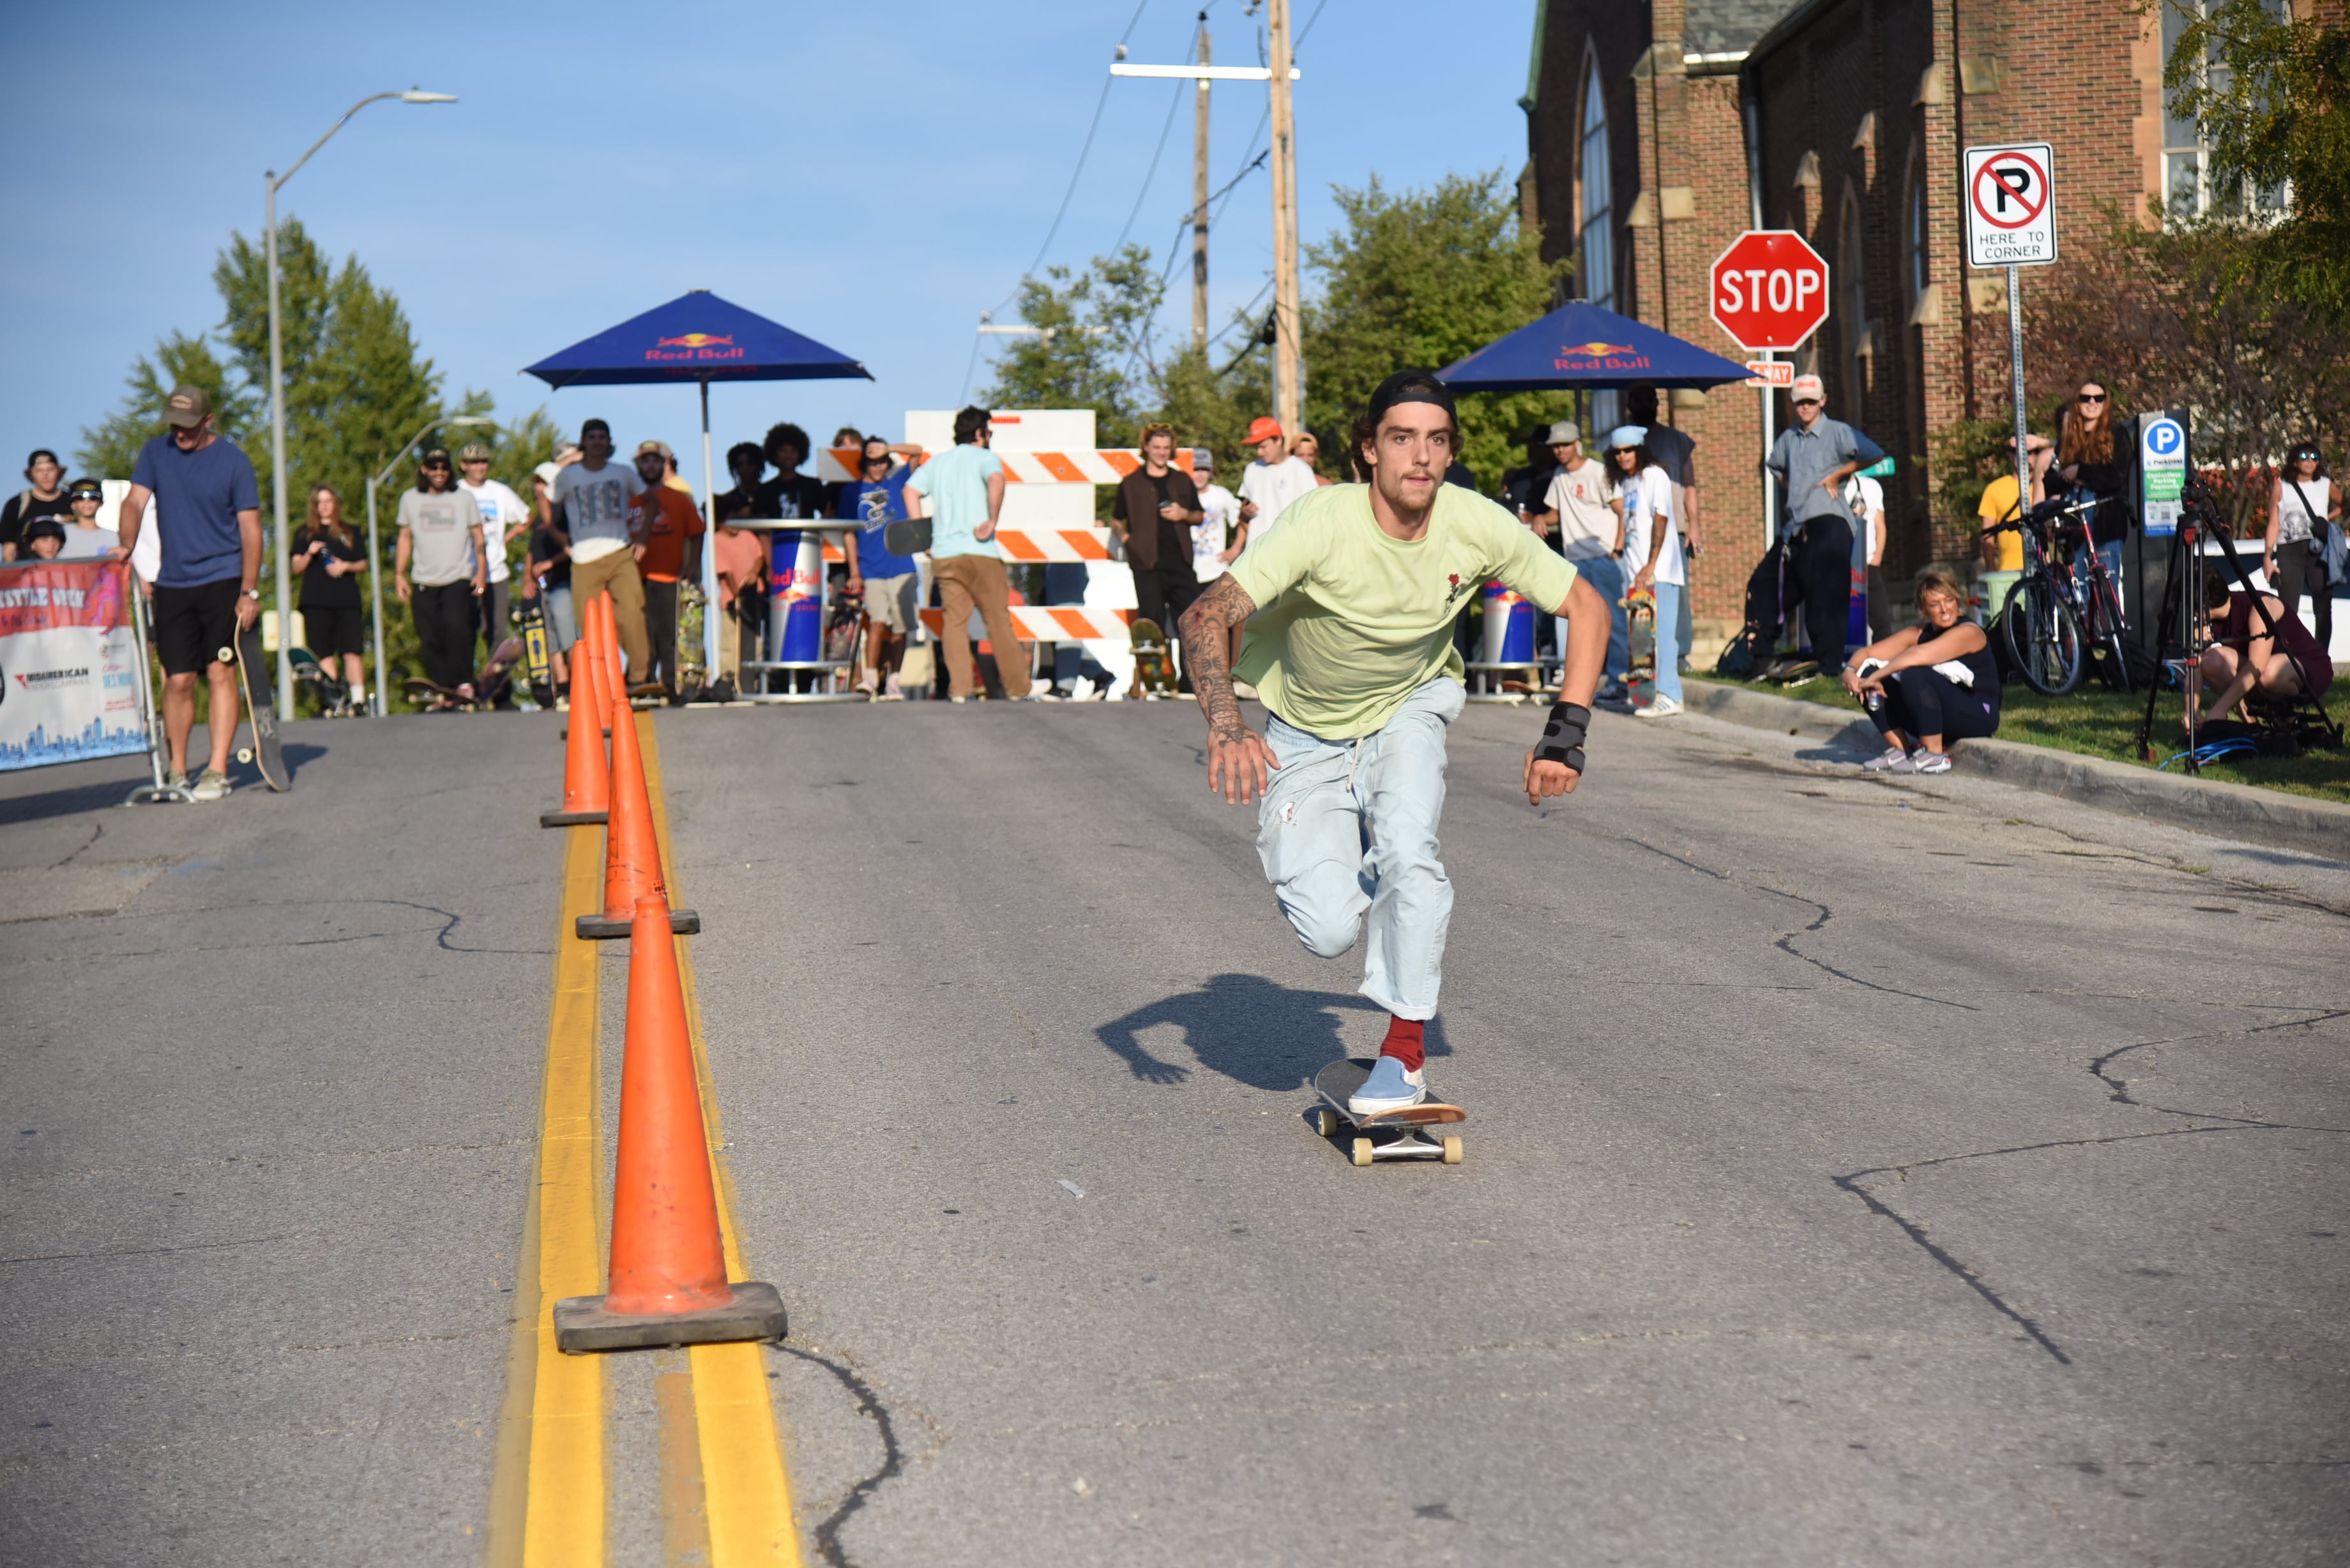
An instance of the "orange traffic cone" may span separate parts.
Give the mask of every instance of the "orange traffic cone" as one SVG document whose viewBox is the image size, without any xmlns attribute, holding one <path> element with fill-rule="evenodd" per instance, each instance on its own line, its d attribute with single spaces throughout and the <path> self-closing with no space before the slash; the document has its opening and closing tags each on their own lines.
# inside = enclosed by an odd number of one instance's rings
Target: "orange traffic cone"
<svg viewBox="0 0 2350 1568">
<path fill-rule="evenodd" d="M 783 1338 L 788 1329 L 785 1310 L 774 1285 L 754 1282 L 729 1282 L 682 992 L 666 905 L 657 894 L 637 904 L 633 919 L 608 1294 L 559 1300 L 553 1310 L 559 1349 L 575 1352 Z"/>
<path fill-rule="evenodd" d="M 661 899 L 665 909 L 667 896 L 633 711 L 624 706 L 616 710 L 612 737 L 611 780 L 605 906 L 602 915 L 581 915 L 576 920 L 576 933 L 584 940 L 606 940 L 630 936 L 640 899 L 651 897 Z M 698 914 L 690 909 L 669 910 L 670 928 L 675 934 L 697 934 L 701 929 Z"/>
<path fill-rule="evenodd" d="M 608 768 L 599 726 L 593 721 L 601 705 L 597 701 L 588 639 L 584 635 L 573 644 L 571 665 L 576 721 L 567 728 L 567 760 L 564 805 L 560 810 L 540 814 L 542 827 L 603 824 L 608 820 Z"/>
</svg>

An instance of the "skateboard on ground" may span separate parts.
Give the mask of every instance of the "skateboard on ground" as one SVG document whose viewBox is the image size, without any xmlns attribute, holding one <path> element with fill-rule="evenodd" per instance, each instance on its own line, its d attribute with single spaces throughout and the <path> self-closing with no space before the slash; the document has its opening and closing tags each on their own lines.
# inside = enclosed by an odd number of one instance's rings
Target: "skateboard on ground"
<svg viewBox="0 0 2350 1568">
<path fill-rule="evenodd" d="M 1628 667 L 1625 681 L 1631 704 L 1638 709 L 1654 701 L 1657 693 L 1658 658 L 1655 597 L 1652 590 L 1637 588 L 1619 602 L 1627 611 Z"/>
<path fill-rule="evenodd" d="M 222 648 L 216 656 L 219 662 L 234 662 L 238 671 L 240 690 L 253 732 L 253 746 L 238 750 L 237 761 L 256 763 L 270 790 L 280 793 L 290 791 L 291 782 L 283 759 L 274 693 L 257 626 L 238 630 L 233 648 Z"/>
<path fill-rule="evenodd" d="M 1178 680 L 1165 633 L 1156 621 L 1139 618 L 1131 624 L 1130 634 L 1135 664 L 1134 694 L 1150 700 L 1178 694 Z"/>
<path fill-rule="evenodd" d="M 351 707 L 349 688 L 307 649 L 296 648 L 290 650 L 289 656 L 296 686 L 309 688 L 317 699 L 321 716 L 330 718 L 351 716 L 355 710 Z"/>
<path fill-rule="evenodd" d="M 1316 1075 L 1312 1085 L 1326 1105 L 1315 1112 L 1316 1128 L 1322 1137 L 1335 1141 L 1343 1132 L 1352 1131 L 1351 1158 L 1355 1166 L 1367 1167 L 1379 1159 L 1437 1158 L 1449 1165 L 1462 1162 L 1462 1141 L 1458 1136 L 1430 1136 L 1423 1128 L 1464 1122 L 1467 1113 L 1460 1107 L 1431 1099 L 1391 1111 L 1357 1118 L 1348 1108 L 1347 1100 L 1368 1076 L 1375 1064 L 1373 1059 L 1360 1058 L 1332 1062 Z"/>
</svg>

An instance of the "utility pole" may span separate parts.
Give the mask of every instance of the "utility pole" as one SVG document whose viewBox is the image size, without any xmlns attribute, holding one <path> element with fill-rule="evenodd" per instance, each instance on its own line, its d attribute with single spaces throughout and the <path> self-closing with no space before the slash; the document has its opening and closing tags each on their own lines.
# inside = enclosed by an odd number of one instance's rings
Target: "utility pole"
<svg viewBox="0 0 2350 1568">
<path fill-rule="evenodd" d="M 1208 226 L 1211 79 L 1203 75 L 1196 80 L 1192 293 L 1191 306 L 1192 335 L 1194 348 L 1204 354 L 1208 339 Z M 1206 12 L 1199 13 L 1200 26 L 1198 64 L 1204 68 L 1211 64 L 1211 40 L 1206 26 Z"/>
<path fill-rule="evenodd" d="M 1270 39 L 1270 75 L 1276 327 L 1274 389 L 1277 417 L 1285 433 L 1294 438 L 1302 429 L 1299 338 L 1301 307 L 1295 196 L 1295 129 L 1291 81 L 1291 46 L 1288 0 L 1267 0 L 1267 18 Z"/>
</svg>

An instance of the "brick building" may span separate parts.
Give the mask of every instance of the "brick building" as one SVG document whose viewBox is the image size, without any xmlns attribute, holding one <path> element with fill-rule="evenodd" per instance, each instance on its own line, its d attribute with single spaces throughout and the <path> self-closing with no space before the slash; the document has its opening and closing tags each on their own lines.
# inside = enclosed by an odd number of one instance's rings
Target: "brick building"
<svg viewBox="0 0 2350 1568">
<path fill-rule="evenodd" d="M 1831 264 L 1831 317 L 1797 358 L 1826 382 L 1830 412 L 1869 432 L 1898 462 L 1887 490 L 1887 575 L 1897 582 L 1932 562 L 1970 562 L 1971 544 L 1961 529 L 1935 530 L 1927 513 L 1926 436 L 1961 417 L 1998 416 L 2006 407 L 2005 300 L 2001 275 L 1969 275 L 1963 267 L 1959 150 L 1971 142 L 2034 140 L 2054 144 L 2062 246 L 2077 256 L 2106 201 L 2137 211 L 2149 197 L 2201 204 L 2193 129 L 2165 118 L 2160 93 L 2164 19 L 2139 16 L 2126 0 L 2103 0 L 2091 14 L 1992 0 L 1540 0 L 1528 97 L 1530 164 L 1523 195 L 1552 255 L 1578 259 L 1575 293 L 1734 358 L 1744 357 L 1711 320 L 1706 289 L 1712 260 L 1747 227 L 1795 229 Z M 1755 466 L 1762 440 L 1762 393 L 1732 386 L 1675 399 L 1668 419 L 1697 439 L 1705 553 L 1693 574 L 1695 614 L 1720 628 L 1737 624 L 1746 574 L 1767 541 L 1766 499 Z M 2062 384 L 2074 368 L 2026 362 L 2033 386 Z M 2026 270 L 2025 287 L 2046 286 L 2055 267 Z M 1782 393 L 1773 417 L 1778 428 L 1791 416 Z"/>
</svg>

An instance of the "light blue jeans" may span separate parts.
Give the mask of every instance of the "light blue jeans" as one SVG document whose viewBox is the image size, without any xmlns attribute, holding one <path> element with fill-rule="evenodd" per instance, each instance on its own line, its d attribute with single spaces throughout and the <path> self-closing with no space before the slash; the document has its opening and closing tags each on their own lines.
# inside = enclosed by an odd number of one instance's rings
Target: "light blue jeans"
<svg viewBox="0 0 2350 1568">
<path fill-rule="evenodd" d="M 1680 701 L 1683 692 L 1679 667 L 1678 639 L 1675 630 L 1682 601 L 1688 593 L 1685 586 L 1659 581 L 1652 584 L 1655 597 L 1656 670 L 1658 694 Z"/>
<path fill-rule="evenodd" d="M 1621 564 L 1610 556 L 1575 561 L 1579 575 L 1600 593 L 1609 607 L 1610 631 L 1602 679 L 1620 679 L 1628 669 L 1628 624 L 1627 610 L 1618 603 L 1626 592 L 1626 580 Z M 1558 649 L 1563 662 L 1570 622 L 1565 616 L 1555 618 Z"/>
<path fill-rule="evenodd" d="M 1270 717 L 1265 736 L 1279 763 L 1260 806 L 1259 854 L 1282 910 L 1310 952 L 1336 959 L 1352 948 L 1369 919 L 1361 994 L 1399 1018 L 1427 1021 L 1436 1010 L 1452 898 L 1451 886 L 1439 857 L 1438 825 L 1445 797 L 1446 730 L 1465 706 L 1465 689 L 1451 677 L 1440 677 L 1420 686 L 1384 727 L 1355 741 L 1327 741 Z"/>
</svg>

